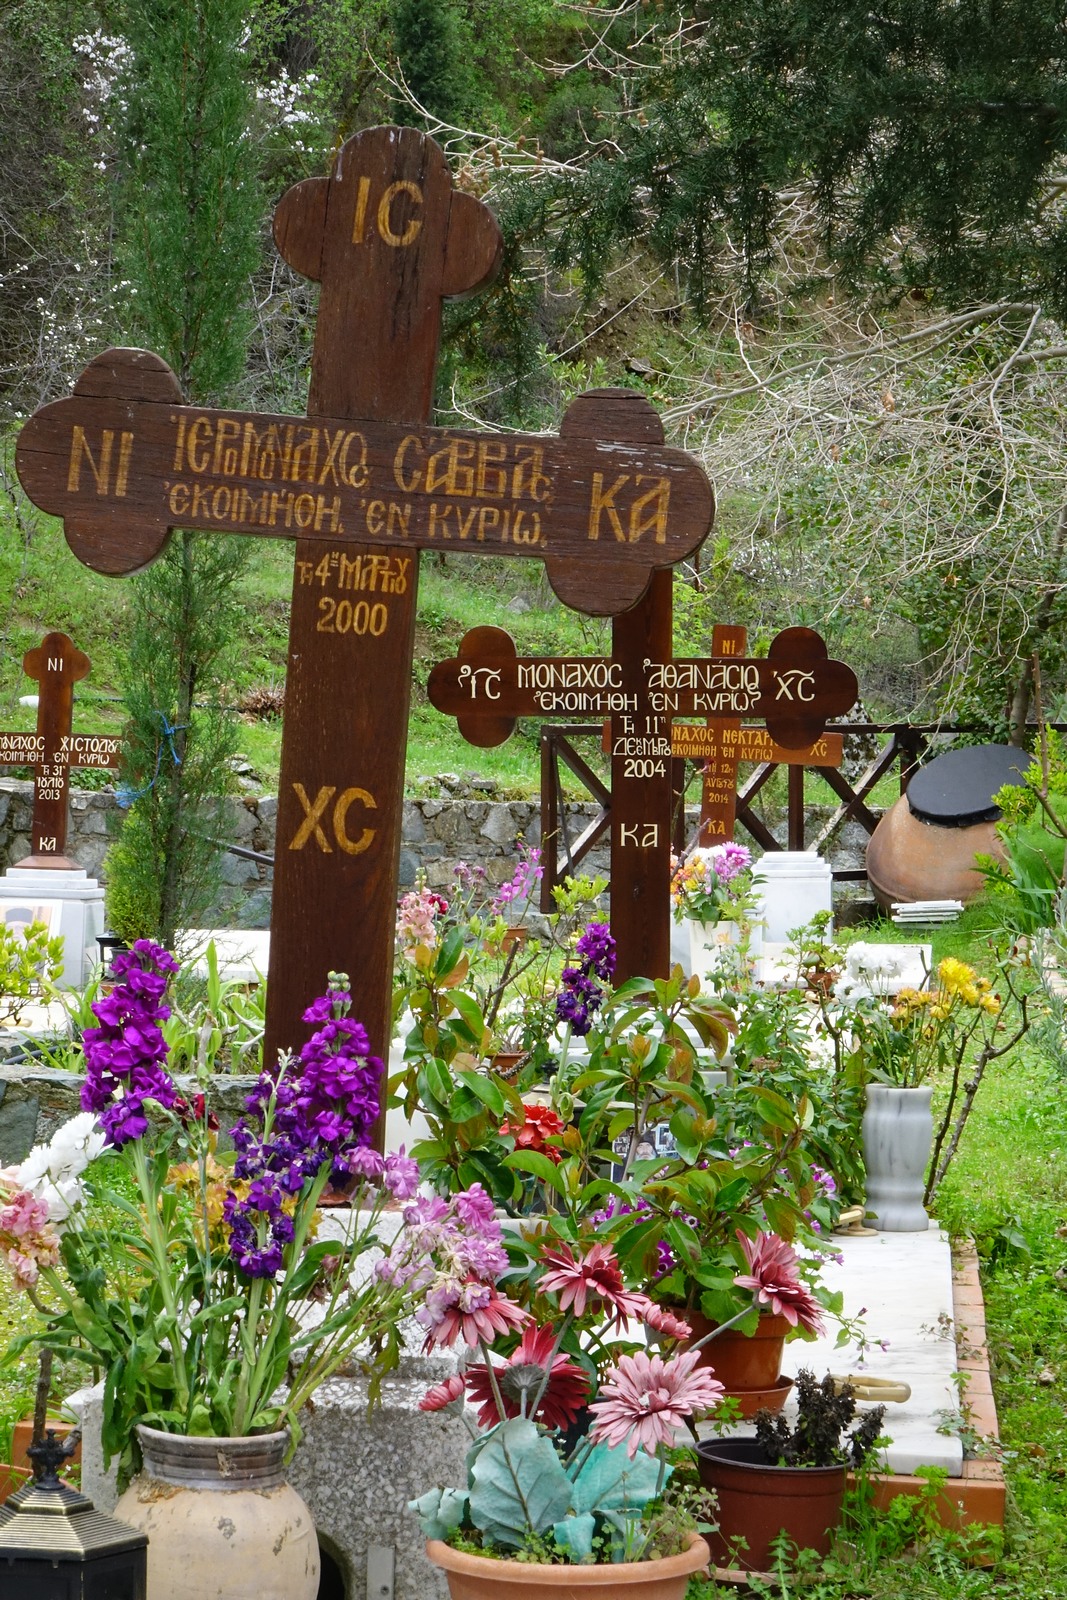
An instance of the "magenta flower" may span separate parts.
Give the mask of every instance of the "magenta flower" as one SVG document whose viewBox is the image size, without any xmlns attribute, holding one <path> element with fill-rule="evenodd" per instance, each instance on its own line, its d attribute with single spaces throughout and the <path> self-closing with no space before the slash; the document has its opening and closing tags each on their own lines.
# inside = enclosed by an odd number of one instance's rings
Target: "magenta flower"
<svg viewBox="0 0 1067 1600">
<path fill-rule="evenodd" d="M 672 1445 L 677 1431 L 692 1414 L 713 1409 L 725 1391 L 707 1368 L 696 1369 L 702 1352 L 690 1351 L 667 1360 L 640 1351 L 631 1356 L 622 1356 L 601 1385 L 600 1398 L 589 1407 L 595 1418 L 590 1437 L 611 1447 L 626 1443 L 628 1457 L 633 1459 L 640 1447 L 654 1454 L 659 1445 Z"/>
<path fill-rule="evenodd" d="M 534 1416 L 547 1427 L 565 1429 L 576 1419 L 588 1396 L 589 1377 L 583 1368 L 561 1353 L 554 1354 L 556 1337 L 553 1327 L 529 1325 L 518 1346 L 506 1363 L 493 1369 L 507 1418 L 530 1414 L 530 1406 L 542 1384 L 551 1361 L 551 1372 Z M 466 1371 L 467 1383 L 472 1399 L 480 1404 L 478 1423 L 480 1427 L 491 1427 L 501 1421 L 487 1367 L 479 1363 Z"/>
<path fill-rule="evenodd" d="M 566 1244 L 554 1250 L 542 1250 L 542 1261 L 549 1264 L 552 1269 L 541 1277 L 541 1290 L 559 1293 L 559 1304 L 563 1311 L 572 1309 L 576 1318 L 582 1318 L 590 1298 L 602 1301 L 614 1314 L 612 1321 L 618 1326 L 628 1317 L 644 1319 L 650 1302 L 645 1295 L 626 1290 L 620 1269 L 610 1246 L 599 1242 L 592 1246 L 584 1258 L 577 1258 Z"/>
<path fill-rule="evenodd" d="M 420 1176 L 417 1162 L 406 1155 L 404 1145 L 396 1152 L 392 1152 L 386 1156 L 384 1164 L 384 1184 L 394 1199 L 404 1201 L 411 1199 L 418 1191 Z"/>
<path fill-rule="evenodd" d="M 759 1305 L 769 1307 L 772 1313 L 784 1316 L 792 1326 L 800 1326 L 813 1334 L 821 1334 L 824 1330 L 820 1307 L 809 1290 L 799 1280 L 797 1255 L 790 1245 L 775 1233 L 760 1233 L 753 1242 L 738 1228 L 737 1235 L 750 1269 L 749 1274 L 735 1276 L 734 1283 L 740 1287 L 750 1289 Z"/>
<path fill-rule="evenodd" d="M 386 1171 L 386 1160 L 380 1153 L 370 1147 L 358 1146 L 347 1153 L 346 1160 L 349 1171 L 355 1176 L 366 1180 L 375 1185 L 380 1183 Z"/>
<path fill-rule="evenodd" d="M 456 1372 L 441 1383 L 430 1388 L 419 1402 L 419 1409 L 428 1412 L 443 1410 L 463 1395 L 465 1384 L 464 1377 Z"/>
</svg>

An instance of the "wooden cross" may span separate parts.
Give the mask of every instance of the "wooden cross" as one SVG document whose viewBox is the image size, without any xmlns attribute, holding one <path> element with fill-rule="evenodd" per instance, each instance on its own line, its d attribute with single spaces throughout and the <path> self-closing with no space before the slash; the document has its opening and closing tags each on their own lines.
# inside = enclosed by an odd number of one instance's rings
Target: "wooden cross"
<svg viewBox="0 0 1067 1600">
<path fill-rule="evenodd" d="M 765 765 L 784 764 L 801 771 L 805 766 L 839 767 L 843 754 L 843 736 L 824 733 L 814 743 L 793 751 L 775 742 L 763 728 L 742 726 L 740 718 L 707 718 L 704 726 L 676 724 L 672 727 L 672 755 L 704 762 L 700 824 L 697 842 L 702 847 L 733 839 L 736 818 L 738 765 L 743 760 Z M 712 657 L 742 657 L 747 647 L 747 629 L 732 625 L 717 625 L 712 632 Z M 794 773 L 790 770 L 791 787 Z"/>
<path fill-rule="evenodd" d="M 283 732 L 265 1048 L 294 1047 L 306 1036 L 300 1015 L 333 967 L 350 972 L 355 1010 L 379 1053 L 389 1046 L 394 928 L 419 549 L 543 559 L 551 585 L 566 605 L 607 616 L 636 605 L 653 575 L 698 548 L 711 525 L 714 497 L 699 462 L 662 444 L 653 408 L 633 393 L 578 397 L 555 437 L 491 434 L 429 427 L 442 301 L 471 294 L 491 280 L 500 257 L 500 233 L 488 207 L 453 187 L 440 147 L 414 129 L 378 128 L 359 133 L 340 148 L 330 177 L 305 180 L 283 195 L 273 220 L 277 246 L 293 268 L 322 283 L 307 419 L 186 406 L 167 364 L 145 351 L 108 351 L 83 372 L 72 397 L 45 407 L 26 423 L 18 441 L 17 470 L 31 500 L 63 519 L 67 540 L 85 564 L 110 575 L 136 571 L 159 555 L 174 527 L 295 539 L 296 554 Z"/>
<path fill-rule="evenodd" d="M 0 766 L 31 766 L 34 770 L 34 801 L 31 828 L 32 852 L 18 866 L 56 870 L 79 870 L 78 863 L 65 856 L 68 821 L 68 775 L 71 767 L 108 769 L 120 766 L 121 740 L 114 736 L 72 734 L 73 685 L 88 676 L 90 661 L 62 632 L 52 632 L 23 656 L 23 671 L 39 684 L 36 733 L 0 732 Z"/>
<path fill-rule="evenodd" d="M 721 719 L 726 713 L 764 716 L 770 736 L 788 749 L 801 748 L 820 735 L 827 718 L 849 709 L 857 694 L 856 677 L 845 664 L 829 660 L 824 642 L 809 629 L 787 629 L 774 638 L 765 661 L 725 655 L 672 661 L 669 586 L 656 611 L 644 605 L 613 622 L 613 653 L 607 658 L 518 658 L 511 636 L 499 628 L 476 628 L 463 637 L 458 657 L 436 664 L 428 682 L 429 699 L 439 711 L 456 716 L 460 733 L 471 742 L 485 747 L 503 742 L 513 731 L 517 717 L 610 717 L 611 729 L 612 789 L 611 873 L 612 928 L 618 945 L 617 976 L 665 976 L 669 969 L 669 914 L 672 717 L 702 714 Z"/>
</svg>

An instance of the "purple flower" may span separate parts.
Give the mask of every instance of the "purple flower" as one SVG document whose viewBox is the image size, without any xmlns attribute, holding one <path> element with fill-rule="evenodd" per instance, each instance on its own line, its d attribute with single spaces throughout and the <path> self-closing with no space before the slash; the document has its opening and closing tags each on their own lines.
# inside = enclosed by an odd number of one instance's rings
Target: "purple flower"
<svg viewBox="0 0 1067 1600">
<path fill-rule="evenodd" d="M 405 1147 L 401 1146 L 399 1150 L 386 1156 L 384 1164 L 384 1177 L 385 1185 L 394 1199 L 401 1201 L 409 1200 L 417 1194 L 420 1178 L 418 1163 L 405 1155 Z"/>
<path fill-rule="evenodd" d="M 367 1148 L 378 1112 L 382 1062 L 369 1053 L 369 1039 L 364 1026 L 346 1015 L 351 1002 L 346 976 L 330 973 L 329 992 L 309 1005 L 304 1019 L 317 1028 L 296 1058 L 283 1054 L 274 1072 L 265 1071 L 246 1101 L 246 1114 L 234 1128 L 232 1137 L 237 1153 L 235 1177 L 250 1180 L 249 1194 L 224 1212 L 230 1225 L 230 1251 L 239 1268 L 249 1276 L 272 1277 L 283 1266 L 283 1247 L 292 1236 L 292 1220 L 283 1208 L 286 1196 L 296 1196 L 327 1167 L 336 1182 L 347 1180 L 354 1173 L 377 1181 L 387 1172 L 387 1162 Z"/>
<path fill-rule="evenodd" d="M 543 875 L 543 868 L 540 860 L 541 852 L 539 848 L 529 849 L 520 841 L 518 845 L 518 863 L 511 878 L 501 885 L 490 903 L 490 910 L 495 914 L 499 914 L 514 903 L 523 904 L 529 900 L 534 888 Z"/>
<path fill-rule="evenodd" d="M 603 1001 L 604 991 L 601 985 L 610 982 L 614 972 L 616 953 L 615 941 L 607 924 L 593 922 L 587 925 L 585 932 L 577 941 L 576 952 L 581 964 L 564 968 L 561 977 L 561 988 L 556 998 L 556 1017 L 569 1025 L 572 1033 L 583 1036 L 590 1031 L 593 1016 Z"/>
<path fill-rule="evenodd" d="M 116 1148 L 143 1136 L 149 1123 L 141 1108 L 149 1099 L 169 1108 L 178 1100 L 176 1087 L 162 1065 L 169 1051 L 159 1026 L 171 1013 L 163 1001 L 170 975 L 177 971 L 177 964 L 164 948 L 144 939 L 112 960 L 111 975 L 115 982 L 111 993 L 94 1002 L 92 1008 L 100 1026 L 83 1031 L 87 1075 L 81 1091 L 81 1109 L 98 1113 L 109 1143 Z"/>
<path fill-rule="evenodd" d="M 458 1193 L 455 1197 L 455 1212 L 460 1221 L 467 1227 L 478 1230 L 493 1222 L 495 1215 L 492 1199 L 479 1182 L 474 1182 L 467 1191 Z"/>
<path fill-rule="evenodd" d="M 576 951 L 587 973 L 606 983 L 610 982 L 614 974 L 616 958 L 616 943 L 608 924 L 591 922 L 577 942 Z"/>
</svg>

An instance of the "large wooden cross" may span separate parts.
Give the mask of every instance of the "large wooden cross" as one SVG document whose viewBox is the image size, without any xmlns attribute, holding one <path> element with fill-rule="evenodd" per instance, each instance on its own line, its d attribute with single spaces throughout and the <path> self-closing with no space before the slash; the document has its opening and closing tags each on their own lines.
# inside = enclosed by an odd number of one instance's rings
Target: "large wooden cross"
<svg viewBox="0 0 1067 1600">
<path fill-rule="evenodd" d="M 787 749 L 803 749 L 821 734 L 827 718 L 845 712 L 856 700 L 857 682 L 850 668 L 829 658 L 821 637 L 806 628 L 787 629 L 775 637 L 765 661 L 732 655 L 672 660 L 669 574 L 656 611 L 644 604 L 614 621 L 611 657 L 594 658 L 517 657 L 512 637 L 500 628 L 480 627 L 465 634 L 457 657 L 434 666 L 427 689 L 435 708 L 456 718 L 461 734 L 475 745 L 492 746 L 510 737 L 518 717 L 609 717 L 612 768 L 611 809 L 611 920 L 617 944 L 617 976 L 666 976 L 670 965 L 669 914 L 672 718 L 701 715 L 713 718 L 762 716 L 772 739 Z"/>
<path fill-rule="evenodd" d="M 800 769 L 800 780 L 803 784 L 803 768 L 839 766 L 843 757 L 843 736 L 824 733 L 811 744 L 793 751 L 775 742 L 763 727 L 743 727 L 740 718 L 710 718 L 702 725 L 673 724 L 671 738 L 672 756 L 703 762 L 701 811 L 697 842 L 702 847 L 733 839 L 736 818 L 738 765 L 742 760 L 768 765 L 782 764 Z M 734 625 L 716 625 L 712 637 L 712 657 L 743 657 L 747 647 L 747 629 Z M 794 779 L 790 769 L 791 794 Z"/>
<path fill-rule="evenodd" d="M 662 426 L 648 402 L 628 392 L 578 397 L 555 438 L 429 427 L 443 300 L 471 294 L 491 280 L 500 256 L 500 232 L 487 206 L 454 188 L 439 146 L 413 129 L 377 128 L 358 134 L 339 150 L 330 177 L 305 180 L 283 195 L 273 221 L 278 250 L 295 269 L 321 283 L 307 419 L 185 406 L 174 375 L 161 359 L 143 351 L 109 350 L 85 369 L 71 397 L 43 408 L 23 426 L 16 455 L 20 479 L 36 505 L 62 518 L 71 549 L 99 573 L 133 573 L 160 555 L 174 527 L 294 539 L 296 552 L 283 730 L 265 1049 L 297 1045 L 305 1035 L 300 1015 L 332 967 L 351 974 L 355 1009 L 379 1052 L 388 1048 L 395 912 L 419 549 L 542 559 L 555 592 L 568 606 L 609 616 L 635 606 L 655 573 L 697 549 L 711 525 L 714 500 L 705 474 L 693 457 L 662 445 Z"/>
<path fill-rule="evenodd" d="M 31 854 L 18 863 L 19 867 L 78 871 L 78 863 L 65 855 L 68 825 L 68 776 L 71 767 L 110 769 L 120 766 L 122 741 L 115 736 L 72 734 L 74 684 L 88 676 L 90 661 L 63 632 L 51 632 L 23 656 L 23 671 L 39 685 L 36 733 L 0 732 L 0 766 L 28 766 L 34 769 L 34 800 L 31 827 Z"/>
</svg>

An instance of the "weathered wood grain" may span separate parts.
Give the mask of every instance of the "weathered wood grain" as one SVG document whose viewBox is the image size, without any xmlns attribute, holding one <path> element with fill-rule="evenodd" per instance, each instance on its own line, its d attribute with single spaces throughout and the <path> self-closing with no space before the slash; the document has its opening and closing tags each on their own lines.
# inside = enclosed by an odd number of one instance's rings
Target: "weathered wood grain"
<svg viewBox="0 0 1067 1600">
<path fill-rule="evenodd" d="M 411 399 L 401 421 L 377 417 L 368 407 L 396 401 L 396 377 L 386 393 L 359 394 L 362 411 L 346 414 L 353 367 L 363 373 L 363 362 L 343 362 L 335 403 L 326 411 L 326 380 L 317 380 L 322 410 L 308 418 L 222 411 L 139 397 L 138 386 L 170 374 L 147 366 L 144 352 L 112 350 L 88 367 L 74 396 L 45 406 L 24 425 L 16 448 L 19 477 L 35 505 L 63 520 L 72 549 L 88 565 L 110 576 L 140 570 L 161 554 L 174 527 L 321 542 L 357 563 L 365 546 L 409 557 L 423 548 L 544 560 L 551 585 L 567 604 L 591 614 L 612 615 L 635 604 L 652 574 L 692 553 L 708 532 L 714 503 L 702 467 L 685 453 L 654 441 L 634 444 L 587 440 L 584 436 L 496 435 L 428 427 L 411 414 L 420 400 Z M 640 428 L 655 412 L 627 390 L 625 405 L 604 404 L 605 430 L 628 418 Z M 102 374 L 115 381 L 106 396 L 79 392 Z M 414 377 L 421 348 L 394 367 Z M 124 375 L 130 379 L 125 399 L 115 393 Z"/>
<path fill-rule="evenodd" d="M 108 769 L 119 766 L 121 758 L 121 740 L 114 736 L 72 734 L 74 684 L 89 675 L 90 661 L 63 632 L 51 632 L 23 656 L 23 671 L 40 686 L 35 734 L 0 732 L 0 766 L 26 765 L 34 768 L 34 801 L 31 825 L 31 855 L 20 862 L 19 866 L 78 871 L 78 864 L 65 856 L 68 822 L 69 770 L 72 766 Z"/>
</svg>

